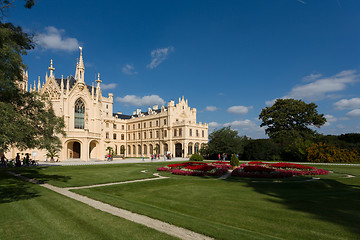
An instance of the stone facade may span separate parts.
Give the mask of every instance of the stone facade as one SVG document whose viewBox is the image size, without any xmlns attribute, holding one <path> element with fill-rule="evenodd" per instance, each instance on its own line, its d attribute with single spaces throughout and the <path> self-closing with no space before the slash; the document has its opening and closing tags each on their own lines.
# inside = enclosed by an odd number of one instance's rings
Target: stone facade
<svg viewBox="0 0 360 240">
<path fill-rule="evenodd" d="M 30 86 L 30 91 L 37 91 L 50 99 L 57 116 L 63 116 L 65 121 L 65 128 L 66 136 L 61 136 L 62 145 L 59 160 L 76 159 L 87 161 L 91 159 L 104 159 L 109 147 L 113 148 L 117 154 L 127 157 L 147 157 L 153 154 L 165 155 L 169 152 L 175 157 L 187 157 L 196 152 L 208 142 L 208 124 L 196 123 L 196 109 L 188 107 L 188 101 L 181 97 L 176 105 L 172 100 L 165 106 L 159 107 L 155 105 L 145 113 L 138 109 L 131 115 L 125 115 L 119 112 L 113 114 L 113 94 L 109 93 L 107 97 L 102 96 L 100 74 L 92 87 L 85 84 L 84 74 L 85 70 L 81 47 L 80 56 L 76 68 L 75 77 L 55 78 L 52 59 L 49 69 L 49 75 L 46 74 L 45 81 L 42 85 L 39 77 L 37 85 Z M 33 149 L 25 152 L 34 153 L 37 160 L 45 160 L 47 151 Z M 23 81 L 19 83 L 25 91 L 28 87 L 28 74 L 26 73 Z M 13 148 L 7 157 L 15 157 L 17 150 Z"/>
</svg>

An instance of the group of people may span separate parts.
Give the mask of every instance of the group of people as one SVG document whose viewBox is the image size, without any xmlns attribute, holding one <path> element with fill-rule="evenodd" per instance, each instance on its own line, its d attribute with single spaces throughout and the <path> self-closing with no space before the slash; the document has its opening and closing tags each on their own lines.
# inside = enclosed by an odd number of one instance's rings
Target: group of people
<svg viewBox="0 0 360 240">
<path fill-rule="evenodd" d="M 34 165 L 37 163 L 35 161 L 30 159 L 30 157 L 29 153 L 26 153 L 21 162 L 21 158 L 19 153 L 18 152 L 14 160 L 8 160 L 5 156 L 5 154 L 2 154 L 1 157 L 1 167 L 17 167 Z"/>
<path fill-rule="evenodd" d="M 221 161 L 226 161 L 227 158 L 228 160 L 228 155 L 226 153 L 220 154 L 219 152 L 218 156 L 218 160 L 220 161 L 223 160 Z M 239 157 L 238 153 L 235 154 L 237 158 Z"/>
</svg>

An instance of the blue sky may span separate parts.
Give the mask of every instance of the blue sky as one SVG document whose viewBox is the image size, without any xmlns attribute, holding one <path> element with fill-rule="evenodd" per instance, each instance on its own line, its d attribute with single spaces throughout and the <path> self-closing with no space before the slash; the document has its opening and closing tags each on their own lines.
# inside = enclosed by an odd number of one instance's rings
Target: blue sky
<svg viewBox="0 0 360 240">
<path fill-rule="evenodd" d="M 360 0 L 334 0 L 318 1 L 312 0 L 184 1 L 98 1 L 38 0 L 32 10 L 23 9 L 23 1 L 18 0 L 6 19 L 35 34 L 38 44 L 24 59 L 29 68 L 29 78 L 31 83 L 40 75 L 43 82 L 51 58 L 54 62 L 56 77 L 75 75 L 76 59 L 79 55 L 78 45 L 83 47 L 86 83 L 91 85 L 97 73 L 101 74 L 103 94 L 114 93 L 114 110 L 129 114 L 139 107 L 145 110 L 151 105 L 175 100 L 184 95 L 191 107 L 197 108 L 197 121 L 209 123 L 210 130 L 230 125 L 242 135 L 258 138 L 266 137 L 258 119 L 261 109 L 272 104 L 275 98 L 291 97 L 317 103 L 319 112 L 327 116 L 328 123 L 318 131 L 325 134 L 337 134 L 360 131 Z"/>
</svg>

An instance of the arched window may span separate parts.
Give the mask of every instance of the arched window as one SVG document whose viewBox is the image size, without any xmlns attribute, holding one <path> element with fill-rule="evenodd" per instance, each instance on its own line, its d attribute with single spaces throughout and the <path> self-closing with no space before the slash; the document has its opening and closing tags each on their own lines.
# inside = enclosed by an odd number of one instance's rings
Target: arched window
<svg viewBox="0 0 360 240">
<path fill-rule="evenodd" d="M 83 101 L 79 98 L 75 103 L 75 128 L 78 129 L 84 129 L 85 121 L 84 123 L 85 109 L 85 105 Z"/>
</svg>

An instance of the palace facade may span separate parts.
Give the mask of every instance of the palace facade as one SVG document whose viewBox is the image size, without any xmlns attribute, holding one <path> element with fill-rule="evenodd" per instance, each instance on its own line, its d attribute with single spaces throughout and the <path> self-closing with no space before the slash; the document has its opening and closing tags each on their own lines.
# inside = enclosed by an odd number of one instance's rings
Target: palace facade
<svg viewBox="0 0 360 240">
<path fill-rule="evenodd" d="M 64 117 L 66 136 L 60 136 L 62 143 L 62 149 L 59 155 L 59 160 L 76 159 L 87 161 L 94 159 L 104 159 L 109 146 L 113 149 L 117 155 L 128 157 L 147 157 L 153 154 L 171 154 L 175 157 L 187 157 L 199 151 L 208 141 L 208 124 L 196 123 L 196 109 L 188 107 L 188 101 L 181 97 L 177 103 L 173 101 L 168 102 L 166 106 L 153 106 L 144 112 L 140 109 L 135 110 L 132 115 L 126 115 L 119 112 L 113 114 L 113 103 L 114 97 L 111 92 L 107 97 L 102 95 L 100 74 L 92 86 L 86 85 L 84 77 L 85 69 L 82 53 L 82 48 L 80 48 L 80 56 L 76 67 L 75 76 L 56 78 L 54 73 L 55 69 L 52 60 L 49 69 L 50 74 L 46 73 L 45 82 L 41 83 L 39 76 L 38 84 L 30 85 L 30 91 L 36 91 L 50 99 L 56 115 Z M 31 149 L 25 152 L 32 153 L 36 160 L 46 160 L 46 150 Z M 26 91 L 28 90 L 28 74 L 26 73 L 20 87 Z M 7 157 L 15 157 L 17 150 L 13 148 Z"/>
</svg>

